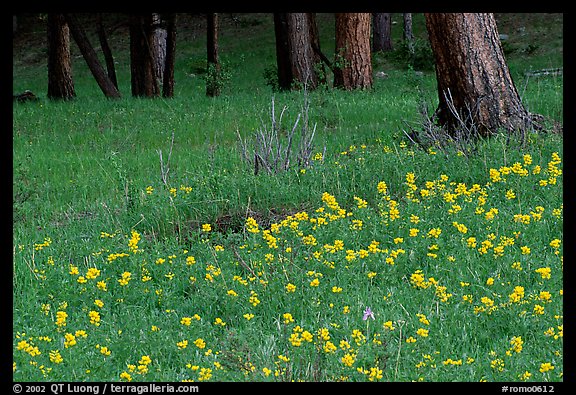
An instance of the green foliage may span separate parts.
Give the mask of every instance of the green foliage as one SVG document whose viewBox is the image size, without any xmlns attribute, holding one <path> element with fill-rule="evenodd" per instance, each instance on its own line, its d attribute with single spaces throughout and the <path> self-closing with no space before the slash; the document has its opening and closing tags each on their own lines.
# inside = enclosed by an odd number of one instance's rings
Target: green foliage
<svg viewBox="0 0 576 395">
<path fill-rule="evenodd" d="M 207 91 L 214 92 L 221 92 L 226 86 L 229 82 L 232 76 L 232 74 L 228 65 L 226 62 L 222 62 L 217 65 L 213 63 L 209 63 L 207 69 L 206 74 L 202 77 L 206 80 Z"/>
<path fill-rule="evenodd" d="M 37 186 L 35 180 L 31 179 L 29 167 L 25 163 L 21 162 L 15 164 L 13 171 L 13 221 L 14 223 L 27 220 L 30 213 L 33 213 L 34 201 L 37 196 L 35 192 Z M 31 158 L 27 156 L 26 160 L 30 160 Z"/>
<path fill-rule="evenodd" d="M 434 57 L 429 42 L 420 38 L 416 38 L 413 43 L 411 48 L 405 40 L 395 44 L 394 49 L 388 52 L 384 52 L 383 55 L 388 58 L 399 67 L 411 68 L 415 70 L 424 71 L 433 71 L 435 62 Z"/>
<path fill-rule="evenodd" d="M 276 92 L 280 91 L 280 87 L 278 77 L 278 73 L 277 66 L 278 65 L 274 64 L 266 67 L 263 71 L 262 75 L 264 79 L 267 86 L 271 87 L 272 91 L 272 92 Z"/>
<path fill-rule="evenodd" d="M 194 59 L 190 61 L 189 72 L 193 74 L 200 75 L 205 74 L 207 71 L 207 62 L 205 58 L 194 58 Z"/>
<path fill-rule="evenodd" d="M 121 229 L 97 227 L 77 241 L 53 229 L 52 236 L 16 244 L 17 290 L 26 282 L 35 290 L 35 299 L 16 299 L 14 350 L 15 378 L 26 380 L 69 378 L 70 361 L 74 360 L 75 379 L 159 381 L 192 380 L 271 381 L 312 380 L 329 381 L 562 380 L 562 169 L 556 142 L 548 138 L 533 141 L 530 151 L 520 151 L 496 140 L 486 143 L 477 157 L 445 156 L 411 150 L 406 144 L 390 145 L 377 142 L 347 148 L 327 161 L 316 156 L 317 165 L 291 176 L 267 178 L 252 191 L 296 201 L 301 186 L 314 190 L 306 200 L 310 204 L 266 220 L 264 213 L 273 206 L 250 205 L 234 226 L 222 228 L 222 219 L 191 224 L 185 239 L 162 235 L 144 221 L 122 225 Z M 149 186 L 142 189 L 139 210 L 147 218 L 154 211 L 182 229 L 186 207 L 201 207 L 216 203 L 205 199 L 219 187 L 199 178 L 177 187 Z M 235 176 L 222 173 L 214 176 L 230 191 Z M 261 179 L 244 172 L 243 187 Z M 368 306 L 375 318 L 361 319 Z M 315 188 L 329 174 L 331 179 Z"/>
</svg>

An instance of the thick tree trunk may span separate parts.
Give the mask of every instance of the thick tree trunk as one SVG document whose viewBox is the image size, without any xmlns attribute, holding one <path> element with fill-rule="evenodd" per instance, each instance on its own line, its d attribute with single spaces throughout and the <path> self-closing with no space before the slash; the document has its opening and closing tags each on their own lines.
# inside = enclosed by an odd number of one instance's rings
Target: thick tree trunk
<svg viewBox="0 0 576 395">
<path fill-rule="evenodd" d="M 313 48 L 313 43 L 319 40 L 314 35 L 318 29 L 315 26 L 315 18 L 313 14 L 307 13 L 287 13 L 288 40 L 288 47 L 292 78 L 292 87 L 298 87 L 305 84 L 310 89 L 315 89 L 318 84 L 318 78 L 315 67 L 320 61 Z"/>
<path fill-rule="evenodd" d="M 208 78 L 206 82 L 206 95 L 210 97 L 215 97 L 220 95 L 220 86 L 219 82 L 221 67 L 219 60 L 218 30 L 219 30 L 218 14 L 214 13 L 209 13 L 207 16 L 207 58 Z"/>
<path fill-rule="evenodd" d="M 373 52 L 384 51 L 391 51 L 393 48 L 391 36 L 391 13 L 372 13 L 373 23 L 373 31 L 372 48 Z"/>
<path fill-rule="evenodd" d="M 153 97 L 160 95 L 152 48 L 151 44 L 153 40 L 152 14 L 148 14 L 138 15 L 134 14 L 130 16 L 130 50 L 131 72 L 131 90 L 133 96 Z"/>
<path fill-rule="evenodd" d="M 174 96 L 174 73 L 176 41 L 176 13 L 165 14 L 164 18 L 166 22 L 166 54 L 163 79 L 162 95 L 166 98 Z"/>
<path fill-rule="evenodd" d="M 348 90 L 355 89 L 366 89 L 371 88 L 373 82 L 371 56 L 370 37 L 371 13 L 336 13 L 336 39 L 335 60 L 333 69 L 334 73 L 334 87 L 344 88 Z"/>
<path fill-rule="evenodd" d="M 160 86 L 163 83 L 164 69 L 166 61 L 166 56 L 167 32 L 165 22 L 160 13 L 152 13 L 152 32 L 151 49 L 155 72 L 155 76 Z"/>
<path fill-rule="evenodd" d="M 287 13 L 273 13 L 274 22 L 276 51 L 278 86 L 280 90 L 290 90 L 293 78 L 290 63 L 290 59 L 288 47 L 288 36 Z"/>
<path fill-rule="evenodd" d="M 472 115 L 472 120 L 478 128 L 479 133 L 483 135 L 491 134 L 503 128 L 509 131 L 523 130 L 530 124 L 530 115 L 525 109 L 510 75 L 501 46 L 494 16 L 490 13 L 425 13 L 426 25 L 435 59 L 439 98 L 438 117 L 440 124 L 454 131 L 459 123 L 449 105 L 453 104 L 455 110 L 464 116 Z"/>
<path fill-rule="evenodd" d="M 120 98 L 120 93 L 108 76 L 98 60 L 98 57 L 94 49 L 90 43 L 84 31 L 73 14 L 64 14 L 71 33 L 81 52 L 89 68 L 105 96 L 111 98 Z"/>
<path fill-rule="evenodd" d="M 296 89 L 306 85 L 307 89 L 316 89 L 320 80 L 317 67 L 321 63 L 319 52 L 320 47 L 315 15 L 314 13 L 275 13 L 274 18 L 279 88 L 283 90 Z"/>
<path fill-rule="evenodd" d="M 72 76 L 72 69 L 70 53 L 70 47 L 69 28 L 62 14 L 48 14 L 47 23 L 48 61 L 48 91 L 47 96 L 51 99 L 71 99 L 75 97 L 75 93 L 74 84 Z"/>
</svg>

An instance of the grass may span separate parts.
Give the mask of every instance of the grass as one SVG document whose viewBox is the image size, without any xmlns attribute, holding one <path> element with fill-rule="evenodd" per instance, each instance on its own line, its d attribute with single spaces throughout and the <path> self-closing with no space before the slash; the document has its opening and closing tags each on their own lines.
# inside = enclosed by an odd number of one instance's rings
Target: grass
<svg viewBox="0 0 576 395">
<path fill-rule="evenodd" d="M 563 381 L 563 232 L 562 135 L 530 134 L 526 145 L 499 135 L 480 143 L 476 155 L 414 149 L 402 139 L 405 122 L 417 122 L 420 102 L 435 104 L 435 84 L 433 70 L 418 76 L 389 55 L 378 55 L 374 62 L 389 74 L 369 92 L 340 92 L 329 88 L 310 93 L 310 121 L 319 125 L 313 165 L 274 175 L 258 174 L 242 161 L 235 131 L 248 138 L 269 118 L 271 94 L 278 108 L 287 105 L 286 125 L 291 125 L 302 103 L 301 93 L 271 93 L 262 72 L 274 59 L 271 19 L 258 15 L 240 15 L 240 23 L 225 22 L 221 46 L 234 76 L 220 98 L 205 98 L 202 78 L 189 76 L 204 43 L 196 20 L 190 19 L 179 52 L 175 99 L 131 99 L 121 37 L 116 42 L 123 99 L 105 100 L 84 67 L 74 64 L 78 99 L 65 103 L 44 101 L 13 106 L 13 356 L 15 381 L 490 381 Z M 547 53 L 541 45 L 530 53 L 514 50 L 508 62 L 527 108 L 557 121 L 562 121 L 562 77 L 526 79 L 524 71 L 561 62 L 556 43 Z M 40 62 L 24 66 L 15 50 L 14 87 L 42 92 L 46 84 Z M 173 132 L 175 137 L 166 186 L 161 179 L 159 149 L 167 159 Z M 330 16 L 323 17 L 325 51 L 329 54 Z M 520 48 L 532 37 L 511 35 L 512 44 Z M 362 319 L 369 306 L 375 318 Z M 538 35 L 546 22 L 539 18 Z"/>
</svg>

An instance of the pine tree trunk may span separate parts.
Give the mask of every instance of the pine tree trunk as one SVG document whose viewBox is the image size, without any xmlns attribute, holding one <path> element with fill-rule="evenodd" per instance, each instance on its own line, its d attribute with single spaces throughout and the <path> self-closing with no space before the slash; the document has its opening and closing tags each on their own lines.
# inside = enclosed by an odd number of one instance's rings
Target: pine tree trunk
<svg viewBox="0 0 576 395">
<path fill-rule="evenodd" d="M 75 97 L 75 93 L 74 84 L 72 76 L 72 68 L 70 54 L 70 45 L 69 28 L 62 14 L 48 14 L 47 23 L 48 63 L 48 91 L 47 96 L 51 99 L 71 99 Z"/>
<path fill-rule="evenodd" d="M 152 14 L 147 14 L 139 15 L 135 14 L 130 16 L 129 31 L 130 29 L 130 51 L 131 73 L 131 91 L 133 96 L 153 97 L 159 95 L 159 88 L 156 77 L 156 71 L 151 43 L 153 41 Z"/>
<path fill-rule="evenodd" d="M 334 87 L 343 88 L 348 90 L 357 89 L 368 89 L 372 87 L 373 80 L 372 73 L 370 38 L 371 13 L 336 13 L 336 39 L 335 58 L 333 70 L 334 72 Z"/>
<path fill-rule="evenodd" d="M 310 89 L 315 89 L 318 84 L 318 80 L 315 65 L 321 62 L 313 49 L 313 42 L 318 39 L 313 36 L 317 29 L 312 25 L 316 23 L 313 15 L 309 13 L 287 13 L 288 40 L 288 47 L 292 78 L 292 83 L 293 87 L 297 87 L 301 85 L 305 85 Z"/>
<path fill-rule="evenodd" d="M 155 76 L 160 86 L 163 84 L 164 69 L 166 61 L 166 56 L 167 32 L 165 22 L 159 13 L 152 13 L 152 34 L 151 49 L 155 72 Z"/>
<path fill-rule="evenodd" d="M 276 43 L 276 53 L 278 72 L 278 87 L 283 90 L 296 89 L 306 85 L 307 89 L 315 89 L 320 81 L 325 83 L 325 78 L 318 75 L 318 70 L 322 68 L 319 52 L 320 48 L 316 19 L 314 13 L 274 13 L 274 20 Z"/>
<path fill-rule="evenodd" d="M 293 77 L 292 76 L 288 46 L 288 38 L 287 13 L 273 13 L 274 21 L 276 52 L 278 87 L 282 90 L 289 90 L 291 87 Z"/>
<path fill-rule="evenodd" d="M 464 116 L 471 114 L 480 134 L 487 135 L 497 132 L 500 127 L 510 131 L 523 130 L 530 124 L 530 115 L 525 109 L 510 75 L 500 42 L 495 19 L 492 13 L 426 13 L 425 18 L 431 45 L 435 58 L 439 98 L 438 117 L 440 124 L 453 131 L 458 127 L 458 121 L 449 107 L 450 102 Z"/>
<path fill-rule="evenodd" d="M 105 60 L 106 65 L 107 73 L 110 79 L 116 88 L 118 88 L 118 85 L 116 76 L 114 60 L 112 54 L 112 52 L 109 46 L 105 30 L 103 25 L 102 18 L 102 14 L 98 12 L 97 19 L 97 31 L 101 47 Z"/>
<path fill-rule="evenodd" d="M 415 52 L 414 38 L 412 26 L 412 13 L 403 13 L 403 22 L 404 20 L 403 29 L 403 35 L 405 43 L 408 49 L 409 55 L 413 56 Z"/>
<path fill-rule="evenodd" d="M 164 16 L 166 23 L 166 54 L 163 79 L 162 96 L 166 98 L 174 96 L 174 71 L 175 61 L 176 39 L 176 13 L 169 13 Z"/>
<path fill-rule="evenodd" d="M 214 13 L 209 13 L 207 16 L 207 66 L 208 70 L 206 84 L 206 95 L 210 97 L 215 97 L 220 95 L 220 78 L 221 66 L 219 60 L 218 47 L 219 49 L 218 40 L 218 33 L 219 27 L 218 18 L 218 14 Z"/>
<path fill-rule="evenodd" d="M 94 49 L 90 43 L 83 29 L 74 14 L 64 14 L 67 23 L 71 34 L 79 48 L 87 64 L 95 79 L 105 96 L 111 98 L 118 98 L 121 96 L 119 91 L 110 79 L 101 65 Z"/>
<path fill-rule="evenodd" d="M 393 48 L 391 37 L 391 13 L 372 13 L 373 23 L 373 31 L 372 48 L 373 52 L 384 51 L 391 51 Z"/>
</svg>

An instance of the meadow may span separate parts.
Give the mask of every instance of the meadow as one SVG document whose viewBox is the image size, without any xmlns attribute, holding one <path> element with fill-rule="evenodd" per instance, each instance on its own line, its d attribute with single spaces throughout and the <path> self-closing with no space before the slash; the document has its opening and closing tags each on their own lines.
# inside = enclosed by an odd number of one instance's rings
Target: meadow
<svg viewBox="0 0 576 395">
<path fill-rule="evenodd" d="M 563 381 L 563 134 L 530 132 L 524 138 L 499 134 L 470 146 L 470 151 L 430 146 L 425 149 L 410 144 L 401 131 L 420 124 L 420 106 L 434 107 L 437 95 L 433 68 L 422 67 L 422 74 L 403 63 L 399 51 L 375 57 L 375 70 L 384 69 L 389 77 L 375 80 L 373 91 L 345 92 L 325 87 L 309 93 L 309 126 L 317 125 L 311 163 L 273 174 L 258 173 L 242 159 L 237 134 L 250 141 L 258 130 L 269 124 L 272 96 L 278 113 L 286 105 L 284 130 L 291 128 L 304 103 L 303 92 L 273 92 L 265 76 L 275 60 L 272 19 L 258 14 L 241 14 L 237 22 L 223 21 L 221 51 L 231 76 L 220 97 L 207 99 L 197 65 L 204 56 L 201 23 L 193 17 L 180 37 L 174 99 L 140 99 L 129 97 L 129 66 L 124 35 L 114 41 L 122 99 L 105 100 L 80 58 L 74 64 L 77 98 L 67 103 L 45 100 L 13 105 L 13 381 L 527 381 Z M 562 66 L 562 27 L 538 15 L 524 34 L 512 34 L 507 46 L 510 69 L 527 108 L 557 123 L 563 120 L 562 76 L 527 77 L 525 71 Z M 45 91 L 45 63 L 29 61 L 36 52 L 14 51 L 14 90 Z M 323 48 L 330 54 L 330 16 L 322 15 Z M 518 20 L 502 16 L 502 32 L 516 32 Z M 423 35 L 422 19 L 415 18 L 415 34 Z"/>
</svg>

